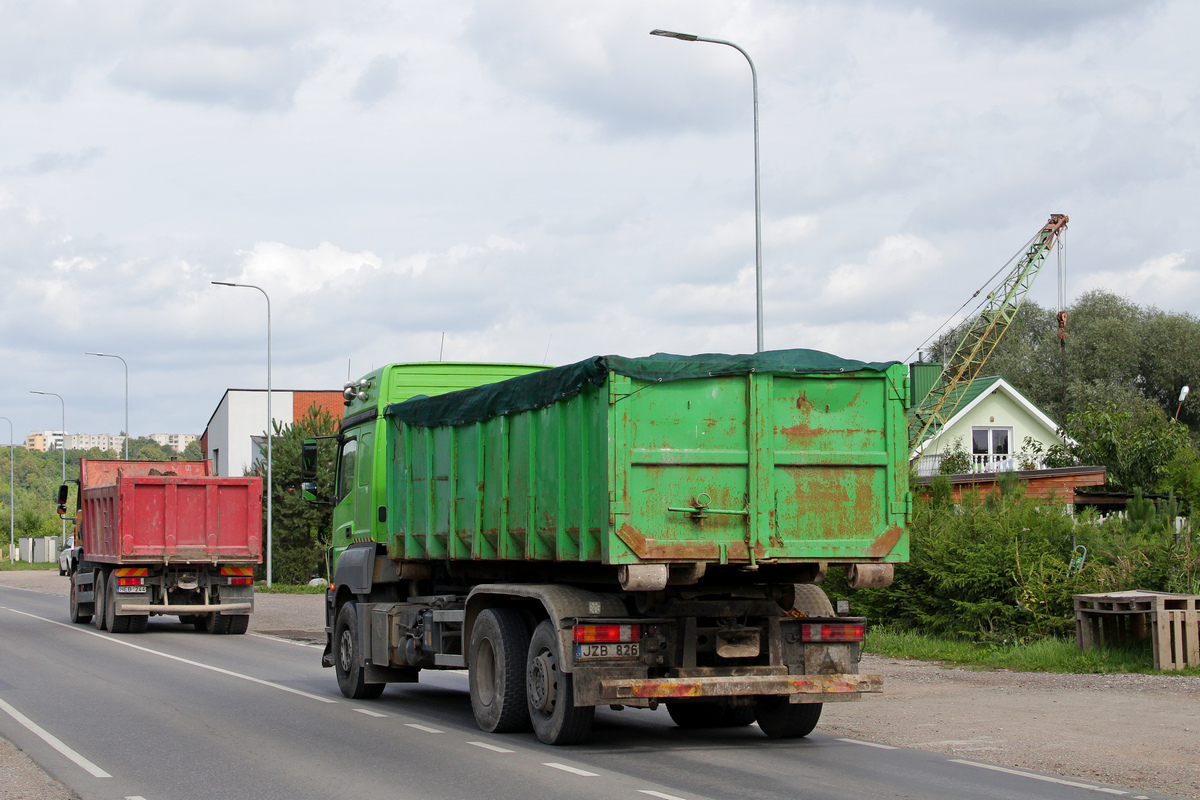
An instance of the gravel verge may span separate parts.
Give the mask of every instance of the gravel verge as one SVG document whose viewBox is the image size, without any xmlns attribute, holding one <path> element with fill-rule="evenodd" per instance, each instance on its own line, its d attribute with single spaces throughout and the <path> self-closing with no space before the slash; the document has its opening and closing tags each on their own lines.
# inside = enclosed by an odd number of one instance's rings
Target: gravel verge
<svg viewBox="0 0 1200 800">
<path fill-rule="evenodd" d="M 1200 678 L 1163 675 L 1091 675 L 978 670 L 867 655 L 860 672 L 884 675 L 884 694 L 866 696 L 858 702 L 826 704 L 818 732 L 926 750 L 1018 768 L 1161 792 L 1200 800 Z M 252 632 L 301 640 L 324 641 L 322 595 L 258 594 L 250 626 Z M 0 799 L 65 800 L 70 796 L 10 744 L 0 738 Z M 0 572 L 0 584 L 65 596 L 67 580 L 52 572 Z"/>
</svg>

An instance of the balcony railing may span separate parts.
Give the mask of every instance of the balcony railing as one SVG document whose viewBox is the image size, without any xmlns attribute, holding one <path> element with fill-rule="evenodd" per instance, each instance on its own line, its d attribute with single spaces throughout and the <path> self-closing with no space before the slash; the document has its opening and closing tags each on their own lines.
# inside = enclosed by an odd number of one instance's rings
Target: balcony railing
<svg viewBox="0 0 1200 800">
<path fill-rule="evenodd" d="M 969 474 L 992 474 L 1001 472 L 1040 469 L 1044 468 L 1043 460 L 1037 457 L 1018 455 L 973 454 L 969 456 L 970 464 Z M 917 460 L 917 477 L 931 477 L 941 474 L 942 463 L 949 455 L 943 454 L 923 455 Z"/>
</svg>

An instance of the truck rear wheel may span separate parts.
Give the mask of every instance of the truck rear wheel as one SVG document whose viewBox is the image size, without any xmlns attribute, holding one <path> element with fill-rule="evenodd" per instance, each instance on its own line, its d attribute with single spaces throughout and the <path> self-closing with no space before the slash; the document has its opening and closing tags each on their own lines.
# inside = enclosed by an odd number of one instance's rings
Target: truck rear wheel
<svg viewBox="0 0 1200 800">
<path fill-rule="evenodd" d="M 531 639 L 526 668 L 526 689 L 529 714 L 536 734 L 542 742 L 554 745 L 567 745 L 581 742 L 589 735 L 595 712 L 595 707 L 578 707 L 574 705 L 573 676 L 559 669 L 563 659 L 555 626 L 548 620 L 544 620 L 536 628 Z"/>
<path fill-rule="evenodd" d="M 481 730 L 493 733 L 503 733 L 529 729 L 530 719 L 526 699 L 525 667 L 530 641 L 530 634 L 520 613 L 514 609 L 497 608 L 481 611 L 473 627 L 469 652 L 470 656 L 469 682 L 472 711 Z"/>
<path fill-rule="evenodd" d="M 148 627 L 149 615 L 136 615 L 127 617 L 129 624 L 128 632 L 137 634 L 144 633 Z"/>
<path fill-rule="evenodd" d="M 835 616 L 833 607 L 827 596 L 821 588 L 814 584 L 795 584 L 795 599 L 792 607 L 806 617 L 831 617 Z"/>
<path fill-rule="evenodd" d="M 78 591 L 74 576 L 71 577 L 70 598 L 70 618 L 73 623 L 80 624 L 85 624 L 91 621 L 93 614 L 81 609 L 81 605 L 78 601 L 77 595 Z M 89 604 L 81 604 L 86 607 Z"/>
<path fill-rule="evenodd" d="M 822 703 L 790 703 L 788 696 L 759 697 L 755 706 L 755 716 L 762 731 L 770 738 L 797 738 L 806 736 L 813 731 L 821 715 Z"/>
<path fill-rule="evenodd" d="M 116 614 L 116 597 L 117 581 L 111 578 L 106 582 L 104 612 L 106 629 L 113 633 L 125 633 L 130 632 L 131 616 L 120 616 Z"/>
<path fill-rule="evenodd" d="M 339 687 L 345 697 L 353 699 L 374 699 L 381 695 L 386 685 L 381 683 L 366 683 L 364 679 L 364 671 L 360 662 L 359 626 L 355 604 L 347 602 L 338 613 L 334 629 L 335 667 Z"/>
<path fill-rule="evenodd" d="M 95 571 L 93 584 L 94 612 L 93 623 L 96 628 L 100 630 L 105 630 L 105 616 L 106 598 L 105 591 L 106 587 L 105 572 L 99 569 Z"/>
<path fill-rule="evenodd" d="M 232 615 L 227 618 L 230 620 L 228 633 L 232 635 L 238 635 L 245 634 L 248 629 L 249 615 Z"/>
<path fill-rule="evenodd" d="M 677 726 L 686 729 L 699 729 L 725 727 L 741 727 L 755 722 L 755 710 L 753 706 L 732 706 L 715 701 L 684 702 L 678 701 L 667 701 L 666 705 L 669 714 Z"/>
<path fill-rule="evenodd" d="M 224 635 L 229 633 L 231 617 L 222 615 L 218 612 L 213 612 L 204 618 L 205 631 L 217 635 Z"/>
</svg>

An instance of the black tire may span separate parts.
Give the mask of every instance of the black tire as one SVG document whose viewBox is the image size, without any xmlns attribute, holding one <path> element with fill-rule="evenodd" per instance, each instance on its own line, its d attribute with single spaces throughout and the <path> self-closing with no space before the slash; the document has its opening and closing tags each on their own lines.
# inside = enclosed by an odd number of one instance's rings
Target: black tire
<svg viewBox="0 0 1200 800">
<path fill-rule="evenodd" d="M 795 584 L 795 599 L 792 607 L 806 617 L 831 617 L 835 616 L 833 607 L 826 594 L 816 584 Z"/>
<path fill-rule="evenodd" d="M 686 729 L 704 729 L 726 727 L 739 727 L 749 725 L 755 721 L 755 711 L 753 706 L 731 706 L 718 701 L 667 701 L 666 704 L 669 715 L 678 727 Z"/>
<path fill-rule="evenodd" d="M 77 596 L 78 589 L 75 582 L 74 576 L 72 576 L 70 590 L 70 618 L 73 623 L 80 624 L 85 624 L 91 621 L 93 614 L 81 609 Z M 85 602 L 84 607 L 88 606 Z"/>
<path fill-rule="evenodd" d="M 750 725 L 756 721 L 755 705 L 730 706 L 726 712 L 726 717 L 722 727 L 744 727 Z"/>
<path fill-rule="evenodd" d="M 105 598 L 105 628 L 112 633 L 129 633 L 132 616 L 118 616 L 116 613 L 117 581 L 111 577 L 106 583 Z"/>
<path fill-rule="evenodd" d="M 474 623 L 469 650 L 469 685 L 472 710 L 479 727 L 486 732 L 501 733 L 528 730 L 530 726 L 529 710 L 527 705 L 525 668 L 530 642 L 530 633 L 519 611 L 510 608 L 484 609 Z"/>
<path fill-rule="evenodd" d="M 817 726 L 822 710 L 822 703 L 803 703 L 791 704 L 787 696 L 758 697 L 755 707 L 755 716 L 762 731 L 770 738 L 797 738 L 807 736 Z"/>
<path fill-rule="evenodd" d="M 201 632 L 208 632 L 208 616 L 200 615 L 195 617 L 195 621 L 192 623 L 196 631 Z"/>
<path fill-rule="evenodd" d="M 106 630 L 105 619 L 105 615 L 106 597 L 105 593 L 106 583 L 104 571 L 99 569 L 95 571 L 93 584 L 94 612 L 93 623 L 96 628 L 100 630 Z"/>
<path fill-rule="evenodd" d="M 340 690 L 349 699 L 375 699 L 381 695 L 386 685 L 379 683 L 366 683 L 364 679 L 364 671 L 360 662 L 360 649 L 357 612 L 354 603 L 346 603 L 338 613 L 334 628 L 334 665 Z"/>
<path fill-rule="evenodd" d="M 227 618 L 230 620 L 228 633 L 232 635 L 240 635 L 245 634 L 248 629 L 249 615 L 232 615 Z"/>
<path fill-rule="evenodd" d="M 595 707 L 578 707 L 574 705 L 573 677 L 559 668 L 562 661 L 559 640 L 553 624 L 548 619 L 538 625 L 531 638 L 526 666 L 526 691 L 529 714 L 535 733 L 542 742 L 553 745 L 567 745 L 581 742 L 589 736 L 595 713 Z"/>
<path fill-rule="evenodd" d="M 204 618 L 204 627 L 207 632 L 216 635 L 224 635 L 229 633 L 231 617 L 222 615 L 217 612 L 214 612 Z"/>
<path fill-rule="evenodd" d="M 126 617 L 129 621 L 128 632 L 136 634 L 144 633 L 148 629 L 149 615 L 138 615 Z"/>
</svg>

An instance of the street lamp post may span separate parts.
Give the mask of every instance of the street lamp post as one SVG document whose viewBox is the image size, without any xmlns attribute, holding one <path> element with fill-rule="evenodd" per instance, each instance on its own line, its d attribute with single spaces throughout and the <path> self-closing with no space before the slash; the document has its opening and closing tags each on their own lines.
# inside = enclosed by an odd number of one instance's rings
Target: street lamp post
<svg viewBox="0 0 1200 800">
<path fill-rule="evenodd" d="M 271 332 L 270 309 L 270 299 L 266 291 L 259 286 L 229 282 L 211 281 L 215 285 L 255 289 L 261 292 L 266 300 L 267 310 L 267 482 L 266 579 L 266 583 L 269 588 L 272 584 L 272 497 L 273 493 L 272 470 L 272 429 L 273 423 L 272 404 Z"/>
<path fill-rule="evenodd" d="M 124 442 L 125 460 L 129 461 L 129 440 L 130 436 L 129 425 L 129 394 L 128 367 L 127 363 L 121 356 L 96 352 L 88 352 L 87 355 L 115 358 L 120 360 L 124 366 L 125 372 L 125 419 Z"/>
<path fill-rule="evenodd" d="M 62 407 L 62 442 L 61 446 L 62 456 L 62 482 L 65 486 L 66 481 L 65 472 L 65 461 L 66 445 L 65 438 L 67 434 L 65 423 L 65 401 L 62 396 L 56 393 L 43 391 L 31 390 L 31 393 L 42 395 L 54 396 L 58 398 Z M 65 515 L 62 518 L 62 524 L 61 543 L 64 548 L 66 545 L 66 520 Z"/>
<path fill-rule="evenodd" d="M 15 561 L 15 494 L 14 473 L 15 451 L 13 433 L 13 424 L 10 418 L 0 416 L 0 418 L 8 422 L 10 429 L 10 544 L 9 561 Z"/>
<path fill-rule="evenodd" d="M 756 68 L 748 53 L 740 46 L 730 41 L 708 38 L 691 34 L 655 29 L 649 34 L 686 41 L 694 41 L 721 44 L 734 48 L 745 57 L 751 68 L 753 99 L 755 211 L 756 253 L 756 294 L 757 352 L 764 351 L 763 330 L 763 285 L 762 262 L 760 177 L 759 158 L 759 132 L 757 78 Z"/>
</svg>

